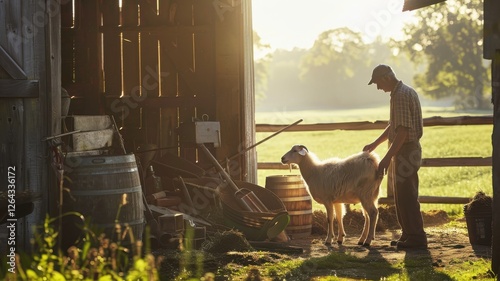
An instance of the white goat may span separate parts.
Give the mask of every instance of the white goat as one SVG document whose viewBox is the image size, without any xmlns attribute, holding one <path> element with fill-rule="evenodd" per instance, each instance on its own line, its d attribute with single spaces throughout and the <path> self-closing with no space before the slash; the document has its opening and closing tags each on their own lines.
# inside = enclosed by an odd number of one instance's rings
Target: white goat
<svg viewBox="0 0 500 281">
<path fill-rule="evenodd" d="M 379 187 L 383 177 L 377 174 L 379 158 L 375 153 L 363 152 L 356 154 L 344 159 L 334 158 L 321 161 L 303 145 L 296 145 L 280 159 L 283 164 L 298 164 L 301 174 L 307 185 L 309 192 L 315 201 L 325 206 L 327 212 L 328 224 L 328 230 L 325 245 L 331 245 L 334 235 L 333 229 L 334 207 L 337 223 L 338 221 L 338 233 L 337 242 L 339 245 L 343 243 L 345 235 L 343 223 L 344 209 L 343 203 L 361 203 L 365 221 L 363 231 L 357 245 L 369 246 L 375 235 L 375 229 L 378 218 L 378 211 L 377 206 L 379 194 Z"/>
</svg>

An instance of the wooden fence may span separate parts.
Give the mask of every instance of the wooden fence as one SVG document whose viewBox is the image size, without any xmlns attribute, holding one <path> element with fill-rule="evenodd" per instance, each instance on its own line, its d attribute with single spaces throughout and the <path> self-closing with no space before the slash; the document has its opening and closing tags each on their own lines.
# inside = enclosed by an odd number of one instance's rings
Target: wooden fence
<svg viewBox="0 0 500 281">
<path fill-rule="evenodd" d="M 310 131 L 354 130 L 383 130 L 387 125 L 387 121 L 377 121 L 373 122 L 365 121 L 359 122 L 330 123 L 312 124 L 300 124 L 288 129 L 287 132 Z M 422 167 L 437 167 L 482 166 L 492 166 L 492 157 L 451 157 L 449 158 L 426 158 L 422 159 Z M 441 126 L 470 125 L 493 125 L 493 116 L 460 116 L 458 117 L 432 117 L 424 119 L 424 127 Z M 420 203 L 464 204 L 470 202 L 471 198 L 456 197 L 419 196 Z M 277 162 L 261 162 L 257 164 L 257 169 L 280 170 L 289 169 L 289 167 Z M 287 126 L 283 125 L 256 124 L 256 132 L 275 132 Z M 387 197 L 379 199 L 379 203 L 393 203 L 392 189 L 389 185 L 387 188 Z"/>
</svg>

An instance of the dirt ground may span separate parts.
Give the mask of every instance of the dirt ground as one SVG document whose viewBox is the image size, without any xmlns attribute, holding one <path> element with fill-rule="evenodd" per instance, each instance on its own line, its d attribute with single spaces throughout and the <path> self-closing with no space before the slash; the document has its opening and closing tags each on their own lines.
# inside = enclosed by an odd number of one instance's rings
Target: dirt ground
<svg viewBox="0 0 500 281">
<path fill-rule="evenodd" d="M 395 246 L 390 246 L 390 241 L 398 239 L 401 235 L 393 207 L 379 209 L 380 217 L 377 229 L 376 238 L 369 248 L 358 246 L 357 242 L 362 230 L 363 217 L 358 212 L 349 212 L 344 219 L 347 237 L 342 245 L 335 245 L 327 248 L 323 243 L 327 232 L 322 229 L 326 224 L 323 212 L 315 212 L 313 231 L 314 235 L 307 238 L 290 240 L 289 244 L 303 248 L 304 252 L 299 257 L 306 259 L 325 256 L 336 251 L 349 254 L 366 261 L 383 261 L 390 264 L 394 264 L 411 259 L 428 261 L 434 268 L 445 267 L 454 263 L 471 262 L 481 259 L 491 260 L 491 247 L 482 245 L 471 245 L 468 234 L 465 218 L 456 219 L 453 224 L 449 224 L 450 220 L 445 211 L 430 211 L 423 214 L 428 241 L 428 250 L 399 251 Z M 356 279 L 366 279 L 371 280 L 364 269 L 355 270 L 350 268 L 343 270 L 335 270 L 335 272 L 317 272 L 313 275 L 319 276 L 323 274 Z"/>
<path fill-rule="evenodd" d="M 315 211 L 312 235 L 305 238 L 293 239 L 283 244 L 302 251 L 290 251 L 286 249 L 271 248 L 259 250 L 269 253 L 261 255 L 246 251 L 244 242 L 233 240 L 223 241 L 224 250 L 217 246 L 220 251 L 216 254 L 203 252 L 203 271 L 215 273 L 214 278 L 206 278 L 201 280 L 276 280 L 259 273 L 266 264 L 287 260 L 300 259 L 307 260 L 326 257 L 333 252 L 347 253 L 359 259 L 363 262 L 378 262 L 385 265 L 385 271 L 392 265 L 411 260 L 422 260 L 428 263 L 429 268 L 444 268 L 466 261 L 473 262 L 481 259 L 490 261 L 492 255 L 490 246 L 476 245 L 472 246 L 469 240 L 465 219 L 456 220 L 452 223 L 445 212 L 439 211 L 424 213 L 425 230 L 428 238 L 428 250 L 401 251 L 390 245 L 390 241 L 399 238 L 399 228 L 393 210 L 389 208 L 381 208 L 376 237 L 369 248 L 358 246 L 357 242 L 362 230 L 363 219 L 360 213 L 354 211 L 348 212 L 344 219 L 347 237 L 342 245 L 335 245 L 328 247 L 323 244 L 326 233 L 324 227 L 326 225 L 324 212 Z M 308 280 L 315 276 L 336 276 L 350 280 L 380 280 L 387 274 L 382 272 L 376 272 L 362 268 L 344 268 L 332 270 L 319 269 L 312 263 L 310 270 L 306 276 L 298 276 L 294 278 L 289 278 L 285 280 Z M 254 272 L 249 272 L 242 276 L 220 276 L 221 268 L 236 268 L 250 266 Z M 177 271 L 182 262 L 177 261 L 179 257 L 165 255 L 166 259 L 161 265 L 168 264 L 172 267 L 161 269 L 172 272 Z M 451 280 L 444 275 L 444 279 L 439 278 L 435 280 Z M 476 279 L 482 279 L 482 275 Z"/>
<path fill-rule="evenodd" d="M 391 230 L 377 232 L 376 239 L 369 248 L 361 247 L 356 245 L 358 237 L 354 234 L 348 235 L 344 244 L 340 246 L 326 247 L 323 243 L 324 235 L 319 235 L 306 239 L 296 239 L 291 241 L 290 245 L 302 247 L 305 252 L 299 256 L 306 259 L 313 257 L 322 257 L 334 251 L 347 252 L 361 259 L 372 261 L 385 261 L 391 264 L 395 264 L 407 259 L 427 259 L 435 268 L 440 267 L 445 267 L 454 263 L 461 263 L 464 261 L 475 261 L 481 259 L 491 260 L 491 247 L 479 245 L 471 245 L 466 231 L 461 227 L 443 227 L 438 225 L 436 226 L 427 226 L 425 229 L 427 233 L 428 241 L 428 250 L 419 250 L 405 251 L 397 250 L 395 246 L 390 246 L 390 241 L 399 238 L 399 232 Z M 337 270 L 334 275 L 352 278 L 367 278 L 361 268 L 358 273 L 349 269 L 344 272 Z"/>
</svg>

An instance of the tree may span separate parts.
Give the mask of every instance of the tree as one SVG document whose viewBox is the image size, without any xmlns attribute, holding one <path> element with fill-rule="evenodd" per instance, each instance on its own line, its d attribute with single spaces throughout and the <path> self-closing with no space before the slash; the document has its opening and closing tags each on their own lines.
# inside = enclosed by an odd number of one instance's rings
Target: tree
<svg viewBox="0 0 500 281">
<path fill-rule="evenodd" d="M 435 5 L 420 9 L 416 13 L 416 21 L 405 26 L 404 31 L 406 38 L 397 44 L 401 50 L 409 54 L 411 61 L 418 65 L 425 65 L 425 72 L 414 76 L 414 84 L 421 92 L 430 97 L 437 99 L 451 96 L 455 98 L 456 108 L 487 108 L 489 103 L 486 97 L 489 75 L 489 66 L 485 64 L 482 58 L 482 31 L 483 9 L 481 1 L 469 0 L 459 1 L 449 0 L 444 4 Z"/>
<path fill-rule="evenodd" d="M 265 94 L 267 90 L 268 78 L 268 73 L 269 63 L 271 59 L 271 54 L 267 54 L 262 57 L 254 60 L 254 70 L 255 92 L 255 97 L 257 102 L 265 98 Z M 258 52 L 262 52 L 270 48 L 269 44 L 264 44 L 260 36 L 254 31 L 253 34 L 253 41 L 254 51 Z"/>
<path fill-rule="evenodd" d="M 312 47 L 303 58 L 301 65 L 301 78 L 315 96 L 307 95 L 310 100 L 316 99 L 316 104 L 324 108 L 353 108 L 378 106 L 386 103 L 386 96 L 375 93 L 376 89 L 367 85 L 373 68 L 378 63 L 390 63 L 395 59 L 390 48 L 378 38 L 374 43 L 366 44 L 362 38 L 362 34 L 347 28 L 339 28 L 326 31 L 320 34 Z"/>
<path fill-rule="evenodd" d="M 368 67 L 367 62 L 367 48 L 363 41 L 360 33 L 355 32 L 348 28 L 339 28 L 326 31 L 320 34 L 313 46 L 303 60 L 302 65 L 302 78 L 306 78 L 309 75 L 325 75 L 324 68 L 330 68 L 327 74 L 330 77 L 334 77 L 339 80 L 345 80 L 354 76 L 356 72 L 355 68 L 358 66 Z"/>
</svg>

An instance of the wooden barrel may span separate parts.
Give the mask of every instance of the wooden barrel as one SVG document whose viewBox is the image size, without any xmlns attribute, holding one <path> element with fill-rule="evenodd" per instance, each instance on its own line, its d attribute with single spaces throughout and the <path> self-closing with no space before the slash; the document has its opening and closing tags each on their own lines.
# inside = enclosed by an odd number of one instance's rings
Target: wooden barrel
<svg viewBox="0 0 500 281">
<path fill-rule="evenodd" d="M 144 226 L 144 218 L 142 192 L 137 164 L 134 155 L 106 156 L 72 156 L 65 158 L 65 187 L 69 188 L 68 195 L 64 199 L 63 205 L 65 211 L 75 211 L 81 213 L 86 219 L 90 219 L 92 226 L 99 230 L 103 230 L 107 237 L 115 240 L 120 239 L 125 243 L 131 242 L 132 235 L 134 241 L 141 240 Z M 81 229 L 78 234 L 72 233 L 75 227 L 71 225 L 66 233 L 70 237 L 75 238 L 82 234 Z M 121 239 L 117 236 L 117 225 L 120 225 Z M 69 223 L 75 224 L 74 218 Z"/>
<path fill-rule="evenodd" d="M 266 183 L 265 187 L 273 192 L 281 199 L 287 210 L 290 217 L 290 222 L 286 228 L 286 232 L 290 237 L 292 239 L 310 236 L 313 222 L 312 201 L 301 175 L 277 175 L 275 176 L 270 176 L 266 177 Z"/>
</svg>

